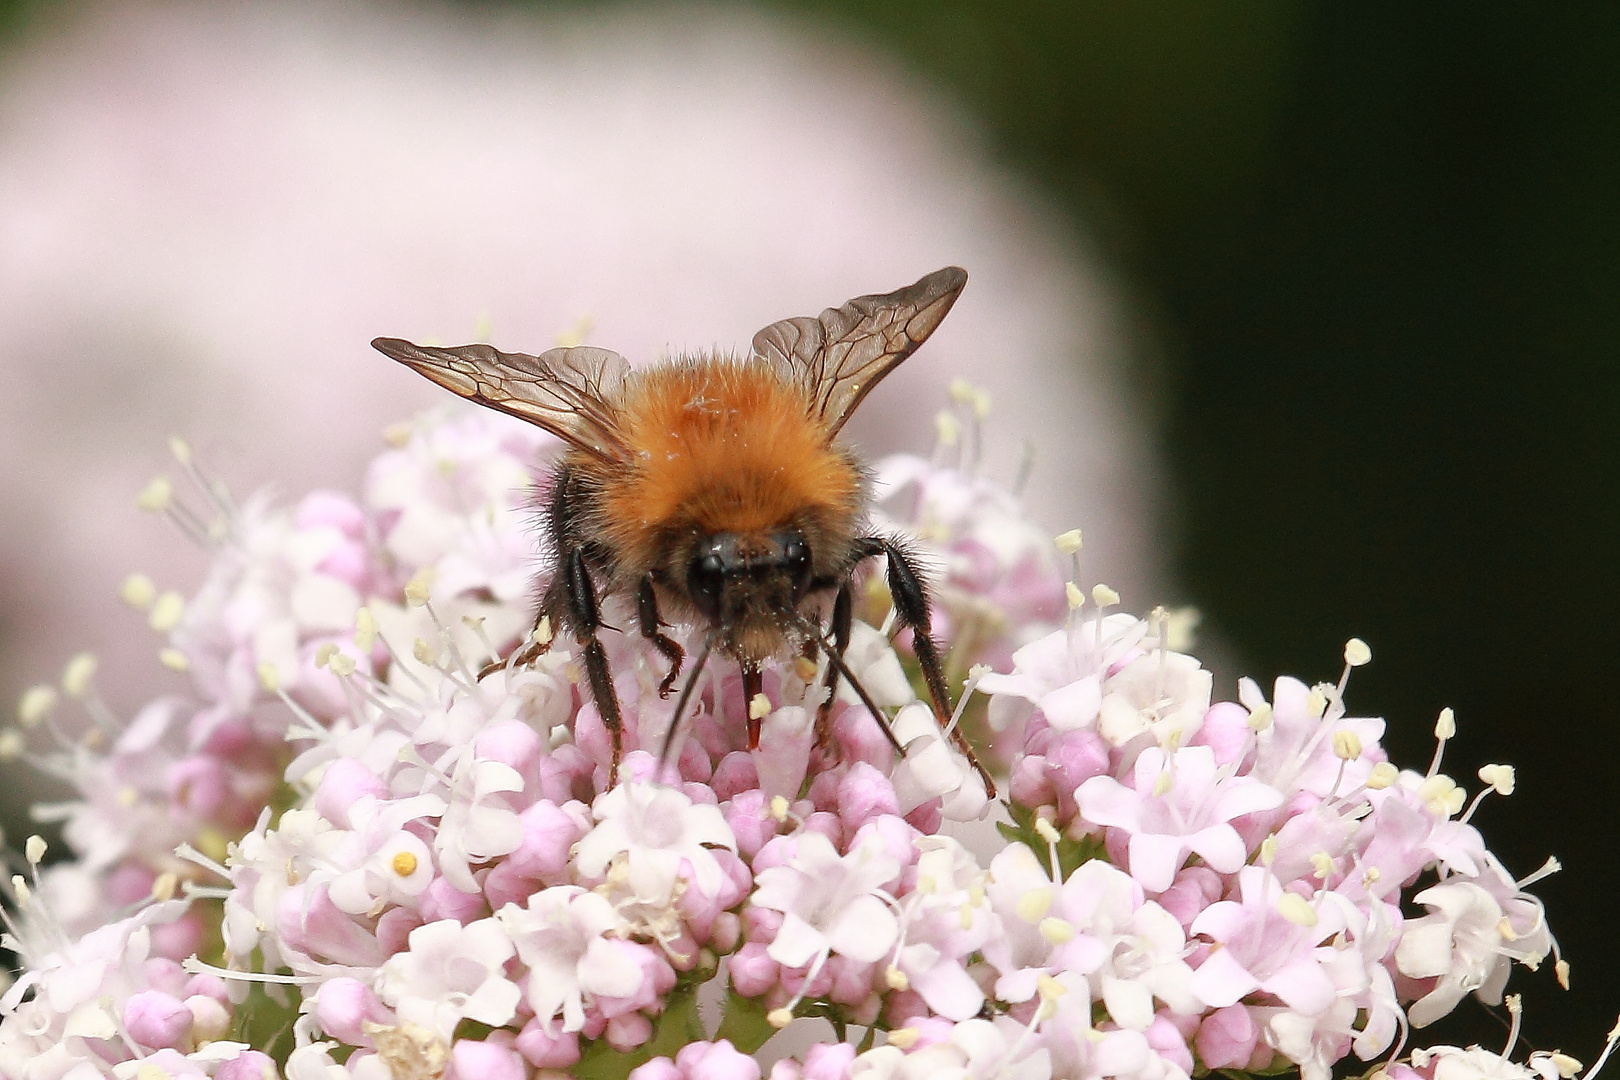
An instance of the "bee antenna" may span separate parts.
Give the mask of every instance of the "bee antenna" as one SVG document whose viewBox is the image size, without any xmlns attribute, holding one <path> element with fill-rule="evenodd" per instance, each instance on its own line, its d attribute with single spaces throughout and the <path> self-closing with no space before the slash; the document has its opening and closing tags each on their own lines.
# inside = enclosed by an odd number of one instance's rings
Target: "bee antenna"
<svg viewBox="0 0 1620 1080">
<path fill-rule="evenodd" d="M 808 620 L 801 620 L 800 626 L 820 643 L 830 662 L 853 689 L 865 707 L 869 710 L 896 754 L 903 759 L 906 751 L 893 732 L 887 716 L 873 701 L 861 682 L 849 668 L 838 651 L 832 645 L 818 626 Z"/>
<path fill-rule="evenodd" d="M 680 730 L 680 724 L 693 691 L 711 653 L 717 634 L 711 633 L 706 639 L 678 698 L 671 722 L 664 739 L 655 776 L 662 779 Z"/>
</svg>

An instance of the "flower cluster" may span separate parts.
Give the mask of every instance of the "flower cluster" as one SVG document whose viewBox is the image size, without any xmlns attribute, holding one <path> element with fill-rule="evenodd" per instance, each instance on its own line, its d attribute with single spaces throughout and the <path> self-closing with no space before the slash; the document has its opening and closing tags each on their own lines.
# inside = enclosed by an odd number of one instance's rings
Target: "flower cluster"
<svg viewBox="0 0 1620 1080">
<path fill-rule="evenodd" d="M 1169 614 L 1123 615 L 1106 585 L 1086 594 L 1057 568 L 1080 536 L 1044 539 L 1007 490 L 958 463 L 899 458 L 880 465 L 885 522 L 916 534 L 942 564 L 940 633 L 962 685 L 956 717 L 977 700 L 1011 756 L 1005 842 L 979 853 L 962 827 L 998 809 L 915 690 L 907 656 L 881 627 L 857 621 L 845 661 L 883 717 L 843 685 L 825 710 L 826 660 L 786 657 L 765 667 L 762 693 L 747 701 L 740 673 L 716 662 L 696 676 L 668 765 L 658 766 L 677 700 L 659 692 L 669 664 L 637 635 L 603 631 L 627 751 L 611 786 L 611 738 L 585 684 L 577 644 L 529 622 L 530 582 L 543 560 L 526 519 L 529 477 L 552 440 L 500 417 L 454 411 L 393 431 L 359 498 L 317 492 L 285 511 L 258 497 L 239 507 L 176 447 L 210 509 L 189 509 L 163 481 L 142 496 L 211 549 L 211 576 L 189 603 L 137 576 L 124 591 L 166 638 L 161 656 L 189 685 L 120 728 L 94 695 L 90 660 L 71 663 L 61 689 L 31 690 L 21 714 L 58 744 L 38 753 L 15 731 L 6 745 L 75 784 L 80 799 L 53 808 L 75 859 L 58 865 L 13 884 L 11 924 L 27 967 L 0 1006 L 0 1076 L 39 1080 L 117 1076 L 341 1078 L 522 1077 L 556 1069 L 603 1080 L 760 1080 L 755 1051 L 801 1016 L 829 1019 L 840 1038 L 772 1066 L 772 1080 L 956 1078 L 1185 1080 L 1208 1069 L 1270 1071 L 1288 1063 L 1317 1080 L 1348 1054 L 1372 1062 L 1473 993 L 1498 1002 L 1511 964 L 1537 965 L 1556 949 L 1538 901 L 1491 854 L 1469 821 L 1480 797 L 1512 791 L 1512 769 L 1489 766 L 1473 804 L 1435 760 L 1424 773 L 1396 768 L 1379 745 L 1384 723 L 1346 711 L 1346 681 L 1371 654 L 1352 639 L 1337 683 L 1242 682 L 1237 701 L 1219 702 Z M 1435 1080 L 1466 1076 L 1468 1051 L 1435 1048 L 1395 1067 Z M 99 723 L 76 737 L 57 714 L 64 695 Z M 605 598 L 607 624 L 635 626 L 624 597 Z M 717 1028 L 698 1005 L 720 999 Z"/>
</svg>

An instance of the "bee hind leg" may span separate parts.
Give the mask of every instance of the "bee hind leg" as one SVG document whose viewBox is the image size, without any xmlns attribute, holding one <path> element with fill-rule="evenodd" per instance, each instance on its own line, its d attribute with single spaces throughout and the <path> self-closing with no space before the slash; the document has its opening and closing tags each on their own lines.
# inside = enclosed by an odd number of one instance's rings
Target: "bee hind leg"
<svg viewBox="0 0 1620 1080">
<path fill-rule="evenodd" d="M 937 647 L 931 636 L 930 604 L 927 589 L 915 564 L 902 546 L 886 538 L 874 537 L 857 541 L 862 557 L 884 554 L 887 561 L 887 580 L 898 626 L 913 630 L 913 648 L 937 718 L 942 730 L 948 727 L 952 711 L 945 675 Z M 952 728 L 949 733 L 953 743 L 980 777 L 990 798 L 996 797 L 996 785 L 959 728 Z"/>
<path fill-rule="evenodd" d="M 640 632 L 672 666 L 658 686 L 660 699 L 668 699 L 683 667 L 685 653 L 679 644 L 661 632 L 661 628 L 670 625 L 661 620 L 651 575 L 642 577 L 638 593 L 638 615 Z"/>
</svg>

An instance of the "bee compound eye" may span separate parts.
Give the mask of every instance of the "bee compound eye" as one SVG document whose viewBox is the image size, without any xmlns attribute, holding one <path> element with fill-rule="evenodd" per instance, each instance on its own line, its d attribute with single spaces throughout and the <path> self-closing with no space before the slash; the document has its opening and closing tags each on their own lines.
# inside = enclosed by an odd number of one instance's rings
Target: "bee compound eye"
<svg viewBox="0 0 1620 1080">
<path fill-rule="evenodd" d="M 782 561 L 793 582 L 796 597 L 802 597 L 808 588 L 812 570 L 810 548 L 801 534 L 794 533 L 785 535 L 782 541 Z"/>
<path fill-rule="evenodd" d="M 695 556 L 689 567 L 687 577 L 688 594 L 695 607 L 712 620 L 718 620 L 720 612 L 720 601 L 726 569 L 720 555 L 713 551 L 708 551 Z"/>
</svg>

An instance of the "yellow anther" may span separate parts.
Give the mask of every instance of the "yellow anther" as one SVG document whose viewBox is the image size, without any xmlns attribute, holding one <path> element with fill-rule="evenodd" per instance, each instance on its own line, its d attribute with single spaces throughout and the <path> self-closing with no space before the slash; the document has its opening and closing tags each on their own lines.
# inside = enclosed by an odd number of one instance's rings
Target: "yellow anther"
<svg viewBox="0 0 1620 1080">
<path fill-rule="evenodd" d="M 891 989 L 903 992 L 910 989 L 910 981 L 904 972 L 891 964 L 885 971 L 885 982 Z"/>
<path fill-rule="evenodd" d="M 316 668 L 326 667 L 332 659 L 340 651 L 335 643 L 327 642 L 317 648 L 314 658 Z"/>
<path fill-rule="evenodd" d="M 1065 995 L 1068 991 L 1060 982 L 1051 975 L 1042 973 L 1037 979 L 1037 990 L 1040 997 L 1046 1001 L 1053 1001 Z"/>
<path fill-rule="evenodd" d="M 759 692 L 749 701 L 748 712 L 749 718 L 753 720 L 759 720 L 769 715 L 772 709 L 769 699 L 763 692 Z"/>
<path fill-rule="evenodd" d="M 1052 889 L 1048 888 L 1036 888 L 1024 892 L 1016 901 L 1015 912 L 1020 919 L 1029 924 L 1038 924 L 1050 911 L 1053 901 Z"/>
<path fill-rule="evenodd" d="M 1393 785 L 1399 777 L 1399 769 L 1389 761 L 1377 763 L 1372 769 L 1366 782 L 1366 786 L 1372 790 L 1383 790 Z"/>
<path fill-rule="evenodd" d="M 389 426 L 384 429 L 382 436 L 387 445 L 397 448 L 402 448 L 410 442 L 413 435 L 412 424 L 400 422 Z"/>
<path fill-rule="evenodd" d="M 799 656 L 794 661 L 793 668 L 795 676 L 802 682 L 809 683 L 815 678 L 819 667 L 816 662 L 805 656 Z"/>
<path fill-rule="evenodd" d="M 1360 638 L 1353 637 L 1346 642 L 1344 649 L 1344 660 L 1351 667 L 1358 667 L 1363 666 L 1370 662 L 1372 655 L 1370 647 Z"/>
<path fill-rule="evenodd" d="M 1549 1055 L 1549 1060 L 1563 1080 L 1570 1080 L 1584 1069 L 1582 1061 L 1556 1050 Z"/>
<path fill-rule="evenodd" d="M 161 512 L 171 505 L 173 497 L 173 485 L 166 476 L 158 475 L 136 496 L 136 504 L 139 509 L 149 512 Z"/>
<path fill-rule="evenodd" d="M 15 760 L 21 756 L 27 746 L 24 737 L 20 731 L 15 728 L 7 728 L 0 732 L 0 762 L 7 762 Z"/>
<path fill-rule="evenodd" d="M 1050 916 L 1041 920 L 1038 928 L 1043 938 L 1053 945 L 1061 945 L 1073 940 L 1077 932 L 1074 926 L 1066 920 Z"/>
<path fill-rule="evenodd" d="M 767 1012 L 767 1022 L 774 1028 L 779 1030 L 789 1025 L 794 1018 L 791 1010 L 786 1008 L 777 1008 Z"/>
<path fill-rule="evenodd" d="M 1453 708 L 1447 707 L 1440 711 L 1434 731 L 1435 737 L 1441 740 L 1448 740 L 1456 735 L 1455 715 Z"/>
<path fill-rule="evenodd" d="M 1310 689 L 1306 703 L 1308 714 L 1314 718 L 1321 718 L 1325 713 L 1328 701 L 1327 695 L 1323 691 L 1319 685 Z"/>
<path fill-rule="evenodd" d="M 1273 724 L 1273 710 L 1271 704 L 1263 703 L 1248 716 L 1248 724 L 1252 731 L 1257 733 L 1265 731 Z"/>
<path fill-rule="evenodd" d="M 1567 991 L 1570 987 L 1570 964 L 1565 960 L 1560 959 L 1555 964 L 1555 976 L 1561 988 Z M 1620 1031 L 1620 1025 L 1616 1025 L 1616 1031 Z M 1611 1032 L 1610 1039 L 1615 1037 Z"/>
<path fill-rule="evenodd" d="M 150 893 L 151 898 L 156 901 L 163 902 L 174 898 L 179 888 L 179 878 L 173 871 L 167 871 L 158 875 L 154 880 Z"/>
<path fill-rule="evenodd" d="M 1072 610 L 1076 610 L 1084 606 L 1085 598 L 1083 591 L 1072 581 L 1067 581 L 1065 585 L 1065 591 L 1068 607 Z"/>
<path fill-rule="evenodd" d="M 952 401 L 957 404 L 966 405 L 973 403 L 976 392 L 975 386 L 962 377 L 955 377 L 948 382 L 947 393 Z"/>
<path fill-rule="evenodd" d="M 1290 922 L 1303 927 L 1315 926 L 1318 921 L 1317 912 L 1305 898 L 1296 893 L 1284 891 L 1278 899 L 1276 906 L 1279 913 Z"/>
<path fill-rule="evenodd" d="M 53 711 L 59 697 L 54 688 L 44 685 L 29 687 L 21 696 L 18 707 L 18 716 L 20 724 L 27 729 L 37 726 Z"/>
<path fill-rule="evenodd" d="M 918 1041 L 921 1033 L 917 1028 L 905 1027 L 892 1030 L 887 1034 L 887 1043 L 903 1051 L 911 1049 Z"/>
<path fill-rule="evenodd" d="M 942 410 L 935 416 L 936 438 L 939 444 L 948 447 L 954 446 L 958 443 L 960 436 L 960 422 L 954 414 L 948 410 Z"/>
<path fill-rule="evenodd" d="M 1335 755 L 1343 761 L 1353 761 L 1360 758 L 1363 748 L 1360 738 L 1353 730 L 1341 729 L 1334 732 L 1332 739 L 1332 744 Z"/>
<path fill-rule="evenodd" d="M 76 699 L 82 697 L 88 690 L 97 668 L 96 656 L 88 652 L 82 652 L 72 657 L 65 666 L 61 681 L 63 690 L 68 697 Z"/>
<path fill-rule="evenodd" d="M 171 670 L 182 673 L 189 670 L 190 664 L 189 658 L 180 650 L 172 647 L 161 650 L 158 655 L 160 663 Z"/>
<path fill-rule="evenodd" d="M 778 822 L 785 822 L 788 816 L 790 808 L 789 801 L 783 796 L 777 795 L 772 797 L 769 808 L 771 816 Z"/>
<path fill-rule="evenodd" d="M 431 643 L 423 638 L 419 637 L 413 641 L 413 656 L 420 663 L 431 666 L 436 662 L 436 651 Z"/>
<path fill-rule="evenodd" d="M 1515 771 L 1512 766 L 1497 764 L 1487 764 L 1478 770 L 1479 779 L 1490 786 L 1501 796 L 1511 795 L 1515 788 Z"/>
<path fill-rule="evenodd" d="M 148 624 L 154 631 L 167 632 L 179 624 L 184 613 L 185 605 L 184 599 L 178 592 L 168 591 L 157 597 L 149 612 Z"/>
<path fill-rule="evenodd" d="M 1313 876 L 1324 881 L 1331 875 L 1335 867 L 1333 857 L 1324 850 L 1311 856 L 1310 860 L 1314 868 Z"/>
<path fill-rule="evenodd" d="M 553 638 L 553 632 L 549 616 L 542 616 L 531 632 L 530 637 L 537 644 L 543 646 L 549 644 Z"/>
<path fill-rule="evenodd" d="M 1054 545 L 1060 553 L 1068 555 L 1076 553 L 1082 549 L 1082 532 L 1079 528 L 1066 531 L 1054 538 Z"/>
<path fill-rule="evenodd" d="M 1173 787 L 1173 779 L 1169 771 L 1165 770 L 1160 772 L 1155 781 L 1152 793 L 1154 797 L 1161 797 L 1168 793 Z"/>
<path fill-rule="evenodd" d="M 275 665 L 267 661 L 262 661 L 257 666 L 257 674 L 260 686 L 266 693 L 275 694 L 279 688 L 279 674 Z"/>
<path fill-rule="evenodd" d="M 1038 836 L 1049 843 L 1059 843 L 1063 837 L 1049 819 L 1042 817 L 1036 817 L 1033 827 Z"/>
<path fill-rule="evenodd" d="M 423 606 L 429 601 L 432 581 L 436 575 L 434 569 L 430 567 L 422 567 L 410 580 L 406 585 L 404 591 L 408 603 L 412 606 Z"/>
<path fill-rule="evenodd" d="M 367 607 L 361 607 L 356 614 L 356 621 L 355 642 L 358 649 L 363 653 L 371 651 L 379 632 L 379 626 L 375 617 Z"/>
<path fill-rule="evenodd" d="M 39 864 L 43 859 L 47 850 L 46 840 L 36 834 L 29 836 L 25 842 L 25 859 L 30 864 Z"/>
<path fill-rule="evenodd" d="M 120 598 L 126 603 L 140 610 L 145 610 L 151 607 L 157 596 L 157 589 L 151 578 L 141 573 L 132 573 L 125 579 L 120 588 Z"/>
<path fill-rule="evenodd" d="M 340 652 L 331 656 L 328 665 L 333 674 L 343 678 L 354 674 L 356 667 L 356 660 Z"/>
<path fill-rule="evenodd" d="M 1276 834 L 1270 834 L 1261 842 L 1258 853 L 1262 865 L 1271 865 L 1275 860 L 1279 844 Z"/>
<path fill-rule="evenodd" d="M 1100 583 L 1092 588 L 1092 599 L 1100 607 L 1107 607 L 1120 603 L 1120 595 L 1114 590 L 1105 584 Z"/>
</svg>

